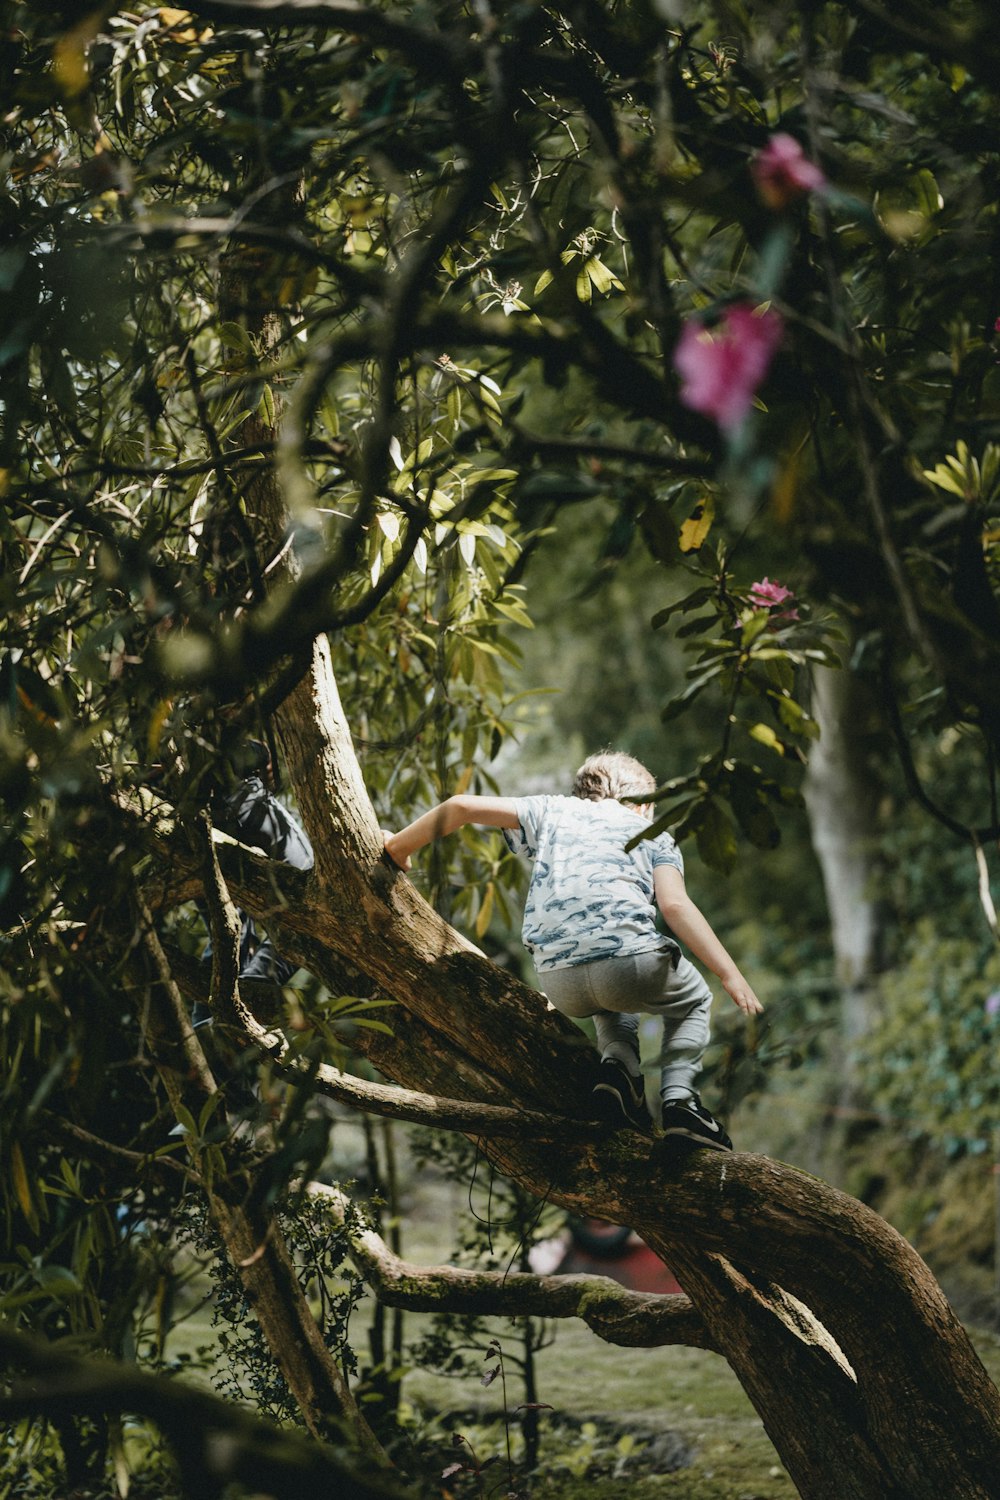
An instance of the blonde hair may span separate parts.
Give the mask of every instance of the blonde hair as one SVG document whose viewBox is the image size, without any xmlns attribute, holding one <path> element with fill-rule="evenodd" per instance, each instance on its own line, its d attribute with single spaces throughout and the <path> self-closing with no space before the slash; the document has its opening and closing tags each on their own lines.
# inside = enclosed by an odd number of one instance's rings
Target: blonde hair
<svg viewBox="0 0 1000 1500">
<path fill-rule="evenodd" d="M 610 751 L 591 756 L 577 770 L 572 787 L 572 795 L 587 800 L 599 800 L 641 796 L 655 790 L 656 780 L 650 771 L 635 758 L 623 752 Z"/>
</svg>

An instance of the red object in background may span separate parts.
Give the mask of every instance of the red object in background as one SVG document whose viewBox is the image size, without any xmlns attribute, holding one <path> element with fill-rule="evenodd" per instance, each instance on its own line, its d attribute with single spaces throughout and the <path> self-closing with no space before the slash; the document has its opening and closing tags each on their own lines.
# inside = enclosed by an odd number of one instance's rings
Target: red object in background
<svg viewBox="0 0 1000 1500">
<path fill-rule="evenodd" d="M 586 1273 L 606 1275 L 630 1290 L 659 1293 L 681 1293 L 682 1289 L 673 1274 L 661 1259 L 635 1233 L 596 1219 L 585 1219 L 574 1225 L 565 1253 L 554 1274 Z"/>
</svg>

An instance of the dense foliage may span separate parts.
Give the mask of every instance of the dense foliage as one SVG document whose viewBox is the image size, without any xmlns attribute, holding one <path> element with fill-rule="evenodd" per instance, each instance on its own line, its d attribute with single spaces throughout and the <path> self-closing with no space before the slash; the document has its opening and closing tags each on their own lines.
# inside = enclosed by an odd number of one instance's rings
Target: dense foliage
<svg viewBox="0 0 1000 1500">
<path fill-rule="evenodd" d="M 889 877 L 934 888 L 938 871 L 907 857 L 906 797 L 937 829 L 949 891 L 955 851 L 971 847 L 990 925 L 988 849 L 998 830 L 1000 483 L 998 40 L 987 0 L 754 4 L 641 0 L 358 6 L 206 2 L 191 9 L 13 5 L 0 46 L 5 240 L 0 255 L 0 616 L 0 876 L 5 1240 L 6 1310 L 52 1336 L 70 1332 L 126 1352 L 164 1266 L 116 1228 L 127 1151 L 160 1152 L 173 1117 L 146 1042 L 145 988 L 132 965 L 150 859 L 121 823 L 121 802 L 151 784 L 191 823 L 240 772 L 240 752 L 302 676 L 312 638 L 327 632 L 370 793 L 386 823 L 452 790 L 489 788 L 528 709 L 517 684 L 518 634 L 556 597 L 564 636 L 575 629 L 552 532 L 597 530 L 586 592 L 615 587 L 641 673 L 617 671 L 618 631 L 592 654 L 593 729 L 612 720 L 666 771 L 658 817 L 718 872 L 746 865 L 778 842 L 815 732 L 809 674 L 838 662 L 874 683 L 898 770 Z M 926 963 L 921 934 L 908 939 L 890 1026 L 872 1046 L 879 1089 L 938 1058 L 925 1126 L 982 1142 L 997 1119 L 988 1074 L 995 1030 L 973 940 Z M 513 862 L 472 835 L 451 855 L 436 849 L 426 882 L 438 905 L 481 939 L 512 910 Z M 331 996 L 308 986 L 290 1001 L 289 1024 L 324 1049 Z M 283 1127 L 277 1090 L 273 1150 L 289 1174 L 310 1156 Z M 649 676 L 641 726 L 622 723 L 624 682 Z M 180 949 L 200 949 L 203 919 L 191 907 L 170 920 Z M 652 742 L 650 693 L 667 726 L 662 756 Z M 965 854 L 953 885 L 966 899 L 974 866 Z"/>
</svg>

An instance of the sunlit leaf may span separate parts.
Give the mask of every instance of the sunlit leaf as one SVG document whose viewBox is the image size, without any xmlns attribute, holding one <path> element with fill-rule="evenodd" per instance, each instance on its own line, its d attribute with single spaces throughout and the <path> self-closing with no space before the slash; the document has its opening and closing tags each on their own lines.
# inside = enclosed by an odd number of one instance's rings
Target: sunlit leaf
<svg viewBox="0 0 1000 1500">
<path fill-rule="evenodd" d="M 400 518 L 395 512 L 381 511 L 377 517 L 378 525 L 390 543 L 397 542 L 400 532 Z"/>
<path fill-rule="evenodd" d="M 10 1159 L 11 1179 L 16 1199 L 26 1220 L 33 1232 L 37 1234 L 40 1228 L 38 1214 L 23 1155 L 20 1145 L 16 1140 L 10 1143 Z"/>
<path fill-rule="evenodd" d="M 785 752 L 782 742 L 772 727 L 763 721 L 753 724 L 748 731 L 750 737 L 770 749 L 783 756 Z"/>
<path fill-rule="evenodd" d="M 477 937 L 482 938 L 487 930 L 491 921 L 494 905 L 494 884 L 490 881 L 486 886 L 480 908 L 475 924 L 475 930 Z"/>
<path fill-rule="evenodd" d="M 706 540 L 713 524 L 715 512 L 714 496 L 706 494 L 686 521 L 681 525 L 679 533 L 679 548 L 682 553 L 688 553 L 699 550 Z"/>
</svg>

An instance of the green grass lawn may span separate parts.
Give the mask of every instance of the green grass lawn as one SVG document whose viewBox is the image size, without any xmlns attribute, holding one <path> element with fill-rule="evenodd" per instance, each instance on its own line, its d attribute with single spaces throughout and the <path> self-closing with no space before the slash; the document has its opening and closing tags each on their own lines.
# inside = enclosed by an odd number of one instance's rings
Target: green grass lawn
<svg viewBox="0 0 1000 1500">
<path fill-rule="evenodd" d="M 538 1398 L 554 1409 L 542 1414 L 541 1477 L 532 1488 L 562 1500 L 585 1493 L 598 1499 L 620 1495 L 627 1475 L 630 1497 L 683 1496 L 690 1500 L 793 1500 L 795 1492 L 736 1377 L 720 1357 L 693 1348 L 628 1349 L 606 1345 L 578 1320 L 563 1320 L 557 1328 L 555 1342 L 538 1355 Z M 475 1367 L 463 1378 L 444 1377 L 414 1366 L 404 1375 L 403 1400 L 423 1414 L 436 1414 L 443 1468 L 450 1460 L 446 1425 L 470 1438 L 481 1459 L 505 1452 L 502 1391 L 499 1380 L 484 1390 Z M 643 1468 L 643 1450 L 657 1431 L 669 1434 L 689 1451 L 690 1463 L 674 1472 L 652 1475 L 630 1474 L 633 1465 Z M 171 1353 L 213 1340 L 207 1309 L 183 1325 L 171 1338 Z M 370 1300 L 357 1309 L 352 1322 L 352 1342 L 363 1357 L 371 1311 Z M 490 1331 L 504 1344 L 515 1344 L 515 1333 L 505 1320 L 490 1320 Z M 406 1337 L 415 1340 L 429 1320 L 424 1315 L 406 1314 Z M 559 1473 L 560 1469 L 580 1467 L 589 1453 L 602 1473 Z M 508 1378 L 508 1400 L 512 1409 L 523 1399 L 515 1373 Z M 616 1451 L 616 1445 L 625 1433 L 634 1437 L 632 1462 Z M 590 1421 L 599 1423 L 600 1433 L 587 1433 Z"/>
<path fill-rule="evenodd" d="M 545 1478 L 544 1494 L 620 1495 L 623 1475 L 629 1475 L 629 1496 L 682 1495 L 688 1500 L 784 1500 L 796 1494 L 736 1377 L 720 1357 L 699 1350 L 683 1348 L 629 1350 L 606 1345 L 577 1320 L 567 1320 L 559 1325 L 555 1343 L 539 1355 L 538 1398 L 555 1409 L 542 1415 L 542 1467 L 573 1459 L 574 1440 L 560 1424 L 565 1417 L 582 1426 L 590 1419 L 609 1419 L 625 1433 L 638 1428 L 636 1463 L 642 1467 L 642 1446 L 656 1428 L 676 1436 L 690 1453 L 690 1463 L 674 1472 L 640 1477 L 629 1474 L 628 1463 L 618 1475 L 562 1477 L 557 1472 Z M 418 1369 L 406 1377 L 405 1395 L 436 1410 L 479 1410 L 479 1423 L 502 1416 L 502 1396 L 497 1382 L 484 1391 L 474 1377 L 468 1383 L 437 1377 Z M 594 1456 L 602 1467 L 615 1467 L 614 1441 L 601 1421 L 603 1440 Z M 575 1441 L 578 1452 L 589 1446 L 586 1431 Z M 546 1443 L 545 1425 L 555 1428 L 554 1441 Z M 493 1323 L 500 1339 L 505 1338 L 502 1324 Z M 517 1392 L 508 1397 L 516 1405 Z"/>
</svg>

